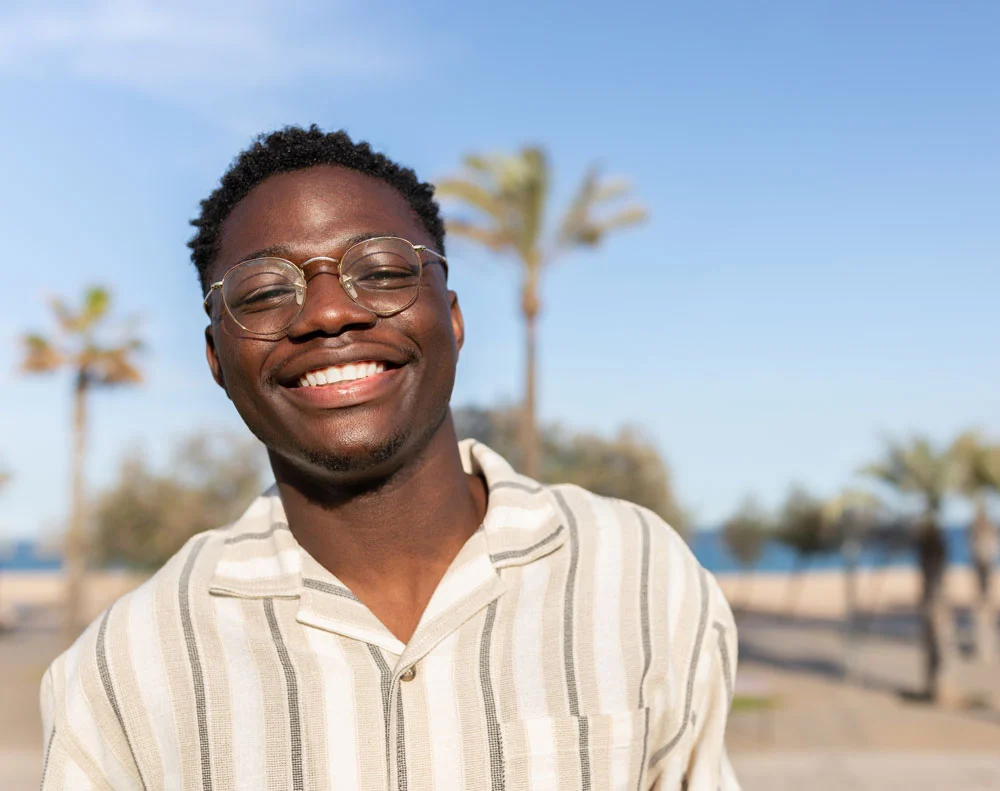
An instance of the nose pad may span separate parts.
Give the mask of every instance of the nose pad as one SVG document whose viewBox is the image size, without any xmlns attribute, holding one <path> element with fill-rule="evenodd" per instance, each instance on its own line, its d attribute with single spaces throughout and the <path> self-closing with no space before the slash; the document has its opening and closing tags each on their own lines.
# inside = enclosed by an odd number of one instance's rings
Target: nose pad
<svg viewBox="0 0 1000 791">
<path fill-rule="evenodd" d="M 340 279 L 344 288 L 351 297 L 351 298 L 356 300 L 358 296 L 356 289 L 350 277 L 348 276 L 344 276 Z"/>
<path fill-rule="evenodd" d="M 301 307 L 304 303 L 305 289 L 297 286 L 295 297 L 297 305 Z"/>
</svg>

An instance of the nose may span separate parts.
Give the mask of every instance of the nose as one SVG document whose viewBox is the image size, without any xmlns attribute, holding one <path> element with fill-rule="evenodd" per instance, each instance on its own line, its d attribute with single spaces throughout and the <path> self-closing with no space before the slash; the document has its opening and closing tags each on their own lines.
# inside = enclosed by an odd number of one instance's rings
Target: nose
<svg viewBox="0 0 1000 791">
<path fill-rule="evenodd" d="M 350 329 L 372 327 L 378 318 L 375 314 L 359 305 L 350 298 L 341 284 L 339 274 L 335 268 L 309 274 L 307 278 L 307 286 L 304 304 L 301 311 L 287 332 L 290 338 L 309 336 L 316 333 L 333 336 L 339 335 Z"/>
</svg>

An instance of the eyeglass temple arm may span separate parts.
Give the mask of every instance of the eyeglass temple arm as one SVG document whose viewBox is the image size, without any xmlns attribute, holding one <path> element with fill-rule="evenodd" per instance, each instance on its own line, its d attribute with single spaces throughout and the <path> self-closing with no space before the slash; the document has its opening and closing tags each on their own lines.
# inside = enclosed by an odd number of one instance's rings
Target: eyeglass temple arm
<svg viewBox="0 0 1000 791">
<path fill-rule="evenodd" d="M 211 297 L 213 292 L 217 289 L 221 289 L 223 285 L 223 281 L 219 281 L 212 284 L 207 292 L 203 301 L 203 306 L 206 310 L 210 310 L 208 303 Z"/>
<path fill-rule="evenodd" d="M 431 261 L 427 263 L 438 263 L 442 264 L 447 272 L 448 270 L 448 264 L 445 256 L 423 245 L 414 245 L 413 249 L 418 252 L 425 252 L 437 258 L 437 261 Z"/>
</svg>

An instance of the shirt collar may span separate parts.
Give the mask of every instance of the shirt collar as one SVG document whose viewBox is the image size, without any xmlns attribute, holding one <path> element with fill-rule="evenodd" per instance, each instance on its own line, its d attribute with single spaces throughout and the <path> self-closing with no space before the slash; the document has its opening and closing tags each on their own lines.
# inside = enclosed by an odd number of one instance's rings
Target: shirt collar
<svg viewBox="0 0 1000 791">
<path fill-rule="evenodd" d="M 280 597 L 293 598 L 303 596 L 305 575 L 311 588 L 323 587 L 340 588 L 344 606 L 353 606 L 353 594 L 299 547 L 288 527 L 287 518 L 275 484 L 255 500 L 241 517 L 223 532 L 223 544 L 210 585 L 211 593 L 247 598 Z M 531 479 L 516 473 L 504 458 L 477 440 L 464 440 L 458 444 L 463 467 L 467 473 L 483 476 L 489 489 L 488 505 L 482 526 L 470 543 L 486 553 L 495 569 L 528 564 L 559 549 L 565 541 L 566 531 L 554 498 L 548 488 Z"/>
</svg>

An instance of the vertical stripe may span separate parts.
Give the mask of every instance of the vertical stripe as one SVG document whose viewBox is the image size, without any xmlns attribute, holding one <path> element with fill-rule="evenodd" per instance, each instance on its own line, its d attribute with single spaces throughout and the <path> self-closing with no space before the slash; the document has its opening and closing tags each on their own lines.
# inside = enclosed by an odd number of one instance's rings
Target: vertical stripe
<svg viewBox="0 0 1000 791">
<path fill-rule="evenodd" d="M 317 659 L 322 677 L 322 700 L 324 709 L 326 760 L 327 769 L 333 789 L 360 790 L 359 775 L 359 738 L 368 741 L 369 735 L 363 729 L 357 717 L 355 695 L 359 689 L 363 695 L 367 687 L 368 679 L 356 675 L 337 636 L 319 629 L 307 628 L 304 635 Z"/>
<path fill-rule="evenodd" d="M 213 603 L 216 609 L 222 658 L 234 682 L 229 685 L 233 728 L 232 749 L 233 788 L 239 791 L 256 791 L 267 786 L 264 762 L 265 756 L 264 729 L 269 726 L 265 721 L 260 679 L 250 648 L 250 640 L 245 627 L 244 609 L 257 606 L 254 601 L 229 597 L 220 597 Z"/>
<path fill-rule="evenodd" d="M 330 724 L 327 719 L 325 686 L 326 682 L 318 656 L 307 638 L 307 632 L 319 631 L 311 628 L 302 628 L 298 623 L 279 620 L 282 626 L 287 649 L 294 662 L 299 691 L 300 718 L 302 726 L 302 753 L 304 786 L 312 791 L 330 791 L 330 772 L 327 743 L 330 738 Z"/>
<path fill-rule="evenodd" d="M 299 707 L 297 678 L 275 616 L 273 598 L 264 598 L 265 614 L 284 675 L 286 685 L 290 740 L 289 744 L 293 791 L 304 791 L 302 756 L 302 733 Z"/>
<path fill-rule="evenodd" d="M 718 633 L 718 642 L 727 696 L 728 705 L 731 705 L 733 696 L 733 679 L 730 658 L 728 648 L 725 637 L 725 628 L 723 624 L 719 622 L 714 622 L 713 627 Z"/>
<path fill-rule="evenodd" d="M 67 729 L 83 749 L 75 751 L 74 760 L 88 776 L 105 776 L 112 787 L 134 788 L 138 781 L 128 746 L 115 718 L 100 680 L 94 650 L 99 624 L 94 622 L 66 655 L 65 670 L 66 674 L 60 686 L 66 690 L 65 714 L 73 724 Z"/>
<path fill-rule="evenodd" d="M 197 557 L 209 536 L 205 535 L 196 541 L 186 561 L 179 580 L 178 597 L 182 626 L 189 664 L 191 670 L 198 730 L 202 784 L 203 791 L 212 791 L 211 763 L 204 680 L 203 672 L 194 633 L 190 603 L 190 594 L 189 587 L 192 570 Z"/>
<path fill-rule="evenodd" d="M 590 625 L 585 639 L 592 656 L 590 673 L 597 696 L 596 703 L 588 712 L 618 712 L 631 709 L 631 701 L 626 685 L 626 658 L 623 643 L 622 602 L 624 587 L 633 575 L 626 573 L 623 542 L 625 534 L 610 504 L 604 497 L 590 497 L 595 525 L 592 553 L 593 561 L 587 575 L 591 580 L 592 604 L 581 603 L 582 625 Z M 586 680 L 581 674 L 581 683 L 586 691 Z M 585 637 L 581 628 L 581 643 Z"/>
<path fill-rule="evenodd" d="M 135 752 L 129 738 L 129 733 L 122 716 L 112 681 L 108 665 L 105 639 L 108 621 L 114 609 L 113 605 L 106 610 L 99 627 L 95 649 L 96 660 L 101 681 L 108 700 L 114 713 L 130 753 L 143 789 L 147 787 L 142 771 L 135 756 Z"/>
<path fill-rule="evenodd" d="M 45 785 L 46 775 L 48 771 L 50 757 L 52 749 L 52 746 L 56 736 L 56 728 L 54 724 L 46 745 L 43 762 L 41 782 L 43 789 Z"/>
<path fill-rule="evenodd" d="M 639 688 L 639 708 L 645 708 L 645 682 L 650 668 L 652 655 L 651 646 L 649 603 L 650 543 L 650 527 L 642 511 L 635 509 L 641 526 L 641 568 L 640 573 L 639 606 L 643 657 L 642 672 Z"/>
<path fill-rule="evenodd" d="M 650 542 L 650 526 L 641 510 L 635 509 L 641 528 L 641 552 L 639 598 L 640 626 L 643 662 L 638 692 L 640 710 L 645 708 L 645 684 L 652 660 L 649 604 Z M 650 725 L 650 710 L 645 710 L 644 729 L 640 761 L 637 771 L 637 791 L 641 791 L 645 777 Z"/>
<path fill-rule="evenodd" d="M 368 644 L 367 646 L 379 670 L 380 676 L 380 687 L 383 709 L 385 744 L 385 761 L 387 782 L 393 775 L 391 757 L 391 693 L 393 677 L 391 669 L 385 659 L 380 648 L 374 645 Z"/>
<path fill-rule="evenodd" d="M 569 529 L 570 562 L 567 576 L 563 615 L 564 614 L 563 626 L 564 642 L 563 646 L 568 699 L 571 716 L 579 717 L 580 713 L 574 657 L 574 624 L 576 615 L 574 604 L 577 570 L 579 559 L 579 540 L 576 516 L 568 506 L 561 492 L 554 490 L 555 495 L 566 517 Z M 579 730 L 579 744 L 581 785 L 582 791 L 590 791 L 589 738 L 589 731 L 585 720 L 581 719 Z"/>
<path fill-rule="evenodd" d="M 462 762 L 462 748 L 463 736 L 460 725 L 455 674 L 456 670 L 455 653 L 457 645 L 457 634 L 453 633 L 421 662 L 421 674 L 417 677 L 424 688 L 423 696 L 427 707 L 427 739 L 431 753 L 431 768 L 435 791 L 449 791 L 466 787 Z"/>
<path fill-rule="evenodd" d="M 287 684 L 270 635 L 270 629 L 261 599 L 252 599 L 243 610 L 246 633 L 254 637 L 249 641 L 249 647 L 260 683 L 263 717 L 264 762 L 266 782 L 264 787 L 288 789 L 292 782 L 291 757 L 290 753 L 291 735 L 288 711 Z"/>
<path fill-rule="evenodd" d="M 150 580 L 131 594 L 128 608 L 129 658 L 147 715 L 155 749 L 159 756 L 162 770 L 162 787 L 164 791 L 180 791 L 182 785 L 181 758 L 176 731 L 183 720 L 178 720 L 178 713 L 170 696 L 174 676 L 168 676 L 163 659 L 164 649 L 174 653 L 176 644 L 173 640 L 177 624 L 166 614 L 161 612 L 156 599 L 157 592 L 161 594 L 168 589 Z"/>
<path fill-rule="evenodd" d="M 503 791 L 505 786 L 503 749 L 499 723 L 497 719 L 496 703 L 494 697 L 490 664 L 492 635 L 496 617 L 497 600 L 493 600 L 487 608 L 479 660 L 479 669 L 486 720 L 490 759 L 491 787 L 492 791 Z"/>
<path fill-rule="evenodd" d="M 406 791 L 407 787 L 407 773 L 405 743 L 404 712 L 403 707 L 402 686 L 397 686 L 396 727 L 396 761 L 397 767 L 396 788 L 400 791 Z"/>
<path fill-rule="evenodd" d="M 546 660 L 550 655 L 546 653 L 543 639 L 546 623 L 542 616 L 544 612 L 553 613 L 552 609 L 540 606 L 545 602 L 550 578 L 549 565 L 545 563 L 537 563 L 515 570 L 519 574 L 521 595 L 511 618 L 513 622 L 512 660 L 514 681 L 517 698 L 518 719 L 528 719 L 546 716 L 551 710 L 548 699 L 546 680 Z"/>
<path fill-rule="evenodd" d="M 650 759 L 650 766 L 654 766 L 679 742 L 691 718 L 691 708 L 697 664 L 701 651 L 706 627 L 708 603 L 707 574 L 704 569 L 699 567 L 700 597 L 700 613 L 697 634 L 689 661 L 685 697 L 684 715 L 680 726 L 676 734 L 667 744 L 656 751 Z"/>
</svg>

